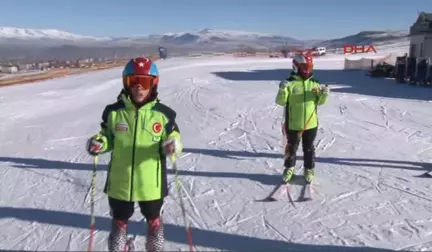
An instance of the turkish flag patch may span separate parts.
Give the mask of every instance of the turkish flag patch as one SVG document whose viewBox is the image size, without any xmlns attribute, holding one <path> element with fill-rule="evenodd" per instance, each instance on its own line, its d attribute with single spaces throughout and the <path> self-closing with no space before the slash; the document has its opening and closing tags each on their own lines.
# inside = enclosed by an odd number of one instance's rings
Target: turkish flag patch
<svg viewBox="0 0 432 252">
<path fill-rule="evenodd" d="M 158 122 L 157 122 L 153 124 L 152 128 L 153 132 L 158 133 L 160 133 L 162 129 L 162 125 Z"/>
</svg>

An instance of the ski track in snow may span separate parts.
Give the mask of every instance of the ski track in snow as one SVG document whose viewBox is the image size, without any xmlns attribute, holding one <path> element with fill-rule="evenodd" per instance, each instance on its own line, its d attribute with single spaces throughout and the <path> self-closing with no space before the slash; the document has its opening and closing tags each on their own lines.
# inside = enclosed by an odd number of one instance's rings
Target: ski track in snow
<svg viewBox="0 0 432 252">
<path fill-rule="evenodd" d="M 343 58 L 316 60 L 317 78 L 334 89 L 327 104 L 319 108 L 320 127 L 316 142 L 316 162 L 315 199 L 292 207 L 283 195 L 278 202 L 262 203 L 254 201 L 265 197 L 281 179 L 284 144 L 281 133 L 282 109 L 274 104 L 278 81 L 289 74 L 289 70 L 282 70 L 291 64 L 285 59 L 236 59 L 216 56 L 216 58 L 174 59 L 158 62 L 161 74 L 160 100 L 176 109 L 185 149 L 178 163 L 188 222 L 192 225 L 192 237 L 197 250 L 323 251 L 357 251 L 353 247 L 364 247 L 366 251 L 381 251 L 378 249 L 432 250 L 432 187 L 428 179 L 415 177 L 431 167 L 432 153 L 432 111 L 424 103 L 426 89 L 409 88 L 383 80 L 372 80 L 361 73 L 336 71 L 343 66 Z M 0 143 L 2 152 L 0 156 L 0 249 L 84 251 L 87 247 L 90 221 L 90 188 L 92 160 L 84 150 L 86 138 L 98 131 L 103 108 L 115 100 L 121 88 L 121 69 L 117 68 L 33 84 L 0 88 L 0 109 L 7 120 L 0 121 Z M 169 174 L 170 195 L 165 201 L 163 211 L 166 239 L 165 250 L 189 250 L 173 174 Z M 109 155 L 100 157 L 97 177 L 95 250 L 105 250 L 110 224 L 109 208 L 103 191 Z M 134 246 L 144 250 L 145 224 L 137 206 L 130 223 L 130 232 L 138 235 Z M 290 190 L 295 199 L 301 188 L 294 184 Z M 299 157 L 297 173 L 302 173 L 302 161 Z M 302 156 L 301 146 L 297 155 Z"/>
</svg>

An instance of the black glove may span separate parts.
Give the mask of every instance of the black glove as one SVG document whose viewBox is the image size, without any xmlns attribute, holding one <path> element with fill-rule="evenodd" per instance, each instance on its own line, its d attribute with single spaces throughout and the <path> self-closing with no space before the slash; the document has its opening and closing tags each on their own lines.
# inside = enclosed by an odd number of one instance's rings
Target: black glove
<svg viewBox="0 0 432 252">
<path fill-rule="evenodd" d="M 89 154 L 93 156 L 95 156 L 101 153 L 104 145 L 104 141 L 103 141 L 102 137 L 98 136 L 94 136 L 87 141 L 86 149 Z"/>
</svg>

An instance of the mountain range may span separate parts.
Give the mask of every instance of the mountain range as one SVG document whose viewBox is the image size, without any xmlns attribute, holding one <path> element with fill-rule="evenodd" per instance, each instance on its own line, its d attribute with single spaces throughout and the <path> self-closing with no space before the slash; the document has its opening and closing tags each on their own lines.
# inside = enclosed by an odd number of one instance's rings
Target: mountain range
<svg viewBox="0 0 432 252">
<path fill-rule="evenodd" d="M 86 36 L 53 29 L 32 29 L 9 27 L 0 27 L 0 59 L 28 58 L 33 59 L 67 59 L 97 57 L 128 57 L 139 54 L 156 54 L 158 46 L 163 46 L 167 48 L 170 55 L 178 55 L 197 52 L 229 52 L 247 48 L 260 51 L 278 50 L 283 47 L 309 48 L 315 46 L 340 47 L 346 44 L 364 44 L 383 43 L 395 41 L 408 41 L 408 31 L 364 31 L 357 34 L 341 38 L 324 40 L 301 40 L 286 36 L 244 31 L 204 29 L 194 32 L 182 32 L 176 33 L 154 34 L 143 36 L 117 37 L 102 37 Z"/>
</svg>

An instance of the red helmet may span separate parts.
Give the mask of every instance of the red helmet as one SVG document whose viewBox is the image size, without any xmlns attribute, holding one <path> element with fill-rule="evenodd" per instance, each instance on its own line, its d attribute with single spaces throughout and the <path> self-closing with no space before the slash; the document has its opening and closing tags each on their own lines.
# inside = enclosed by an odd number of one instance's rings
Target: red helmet
<svg viewBox="0 0 432 252">
<path fill-rule="evenodd" d="M 312 75 L 313 71 L 313 57 L 307 54 L 297 54 L 293 59 L 292 64 L 292 68 L 294 73 L 300 76 L 305 79 L 309 78 Z"/>
<path fill-rule="evenodd" d="M 150 99 L 157 98 L 157 89 L 159 81 L 159 73 L 158 68 L 154 62 L 151 59 L 144 57 L 131 58 L 125 66 L 123 72 L 123 87 L 125 95 L 130 95 L 130 86 L 140 85 L 143 89 L 151 89 L 150 95 Z"/>
<path fill-rule="evenodd" d="M 128 63 L 125 66 L 123 72 L 123 79 L 128 76 L 135 75 L 139 75 L 152 76 L 154 79 L 154 84 L 157 85 L 159 81 L 159 73 L 158 68 L 154 62 L 150 59 L 145 57 L 138 57 L 136 58 L 130 59 Z"/>
</svg>

